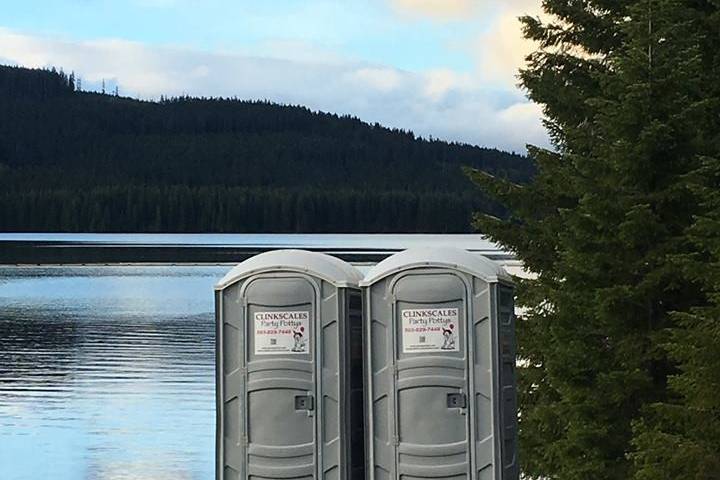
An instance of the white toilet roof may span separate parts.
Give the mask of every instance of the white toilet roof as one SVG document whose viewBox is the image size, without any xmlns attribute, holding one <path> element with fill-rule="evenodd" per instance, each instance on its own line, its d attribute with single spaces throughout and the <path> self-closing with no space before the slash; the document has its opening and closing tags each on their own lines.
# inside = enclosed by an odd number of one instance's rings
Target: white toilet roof
<svg viewBox="0 0 720 480">
<path fill-rule="evenodd" d="M 391 256 L 380 262 L 369 270 L 359 285 L 364 286 L 369 286 L 396 272 L 410 268 L 433 267 L 446 267 L 458 269 L 489 282 L 496 282 L 500 281 L 511 282 L 511 277 L 501 266 L 489 259 L 479 254 L 474 254 L 462 249 L 453 247 L 419 247 L 409 249 Z"/>
<path fill-rule="evenodd" d="M 276 250 L 263 253 L 244 261 L 233 268 L 215 285 L 215 290 L 220 290 L 241 279 L 253 274 L 270 271 L 291 271 L 311 274 L 329 282 L 338 287 L 357 287 L 363 275 L 353 266 L 335 257 L 320 253 L 303 250 L 284 249 L 286 250 Z"/>
</svg>

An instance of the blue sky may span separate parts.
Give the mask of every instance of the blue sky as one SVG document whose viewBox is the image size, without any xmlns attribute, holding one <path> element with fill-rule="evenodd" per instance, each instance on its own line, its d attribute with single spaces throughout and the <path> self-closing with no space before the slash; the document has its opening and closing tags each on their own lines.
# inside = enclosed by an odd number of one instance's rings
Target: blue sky
<svg viewBox="0 0 720 480">
<path fill-rule="evenodd" d="M 357 2 L 281 0 L 272 2 L 215 0 L 201 2 L 190 0 L 132 0 L 127 2 L 78 0 L 32 0 L 15 3 L 4 9 L 3 20 L 10 27 L 29 32 L 39 32 L 83 40 L 102 38 L 120 38 L 156 45 L 183 46 L 213 51 L 254 50 L 268 50 L 268 44 L 282 41 L 302 43 L 345 55 L 351 58 L 391 65 L 410 70 L 444 67 L 467 71 L 472 70 L 473 62 L 461 48 L 451 48 L 454 38 L 470 35 L 489 23 L 481 18 L 469 22 L 452 19 L 439 23 L 420 16 L 399 21 L 390 4 L 380 1 Z"/>
<path fill-rule="evenodd" d="M 547 144 L 538 106 L 530 104 L 516 85 L 515 73 L 529 47 L 521 38 L 517 15 L 537 12 L 539 0 L 284 0 L 262 1 L 224 0 L 27 0 L 4 5 L 0 23 L 0 62 L 35 67 L 55 65 L 79 73 L 86 88 L 97 88 L 103 80 L 122 94 L 142 98 L 181 94 L 262 98 L 286 103 L 303 104 L 318 110 L 355 115 L 364 120 L 416 131 L 420 135 L 522 151 L 526 143 Z"/>
</svg>

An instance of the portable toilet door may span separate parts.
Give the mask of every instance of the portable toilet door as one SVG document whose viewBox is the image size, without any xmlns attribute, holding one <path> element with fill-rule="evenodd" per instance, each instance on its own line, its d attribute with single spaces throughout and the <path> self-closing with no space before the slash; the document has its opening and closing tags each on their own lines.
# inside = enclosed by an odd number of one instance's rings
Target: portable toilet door
<svg viewBox="0 0 720 480">
<path fill-rule="evenodd" d="M 217 421 L 216 478 L 224 480 L 251 479 L 349 479 L 353 463 L 352 436 L 362 435 L 362 415 L 353 415 L 354 411 L 363 407 L 351 403 L 354 385 L 351 376 L 351 351 L 361 351 L 361 335 L 352 335 L 353 328 L 361 329 L 360 294 L 358 286 L 361 275 L 353 266 L 331 256 L 301 250 L 279 250 L 258 255 L 236 266 L 216 285 L 217 349 Z M 353 418 L 359 418 L 360 426 L 353 425 Z"/>
<path fill-rule="evenodd" d="M 517 423 L 515 401 L 515 352 L 511 280 L 505 271 L 489 259 L 456 248 L 416 248 L 396 254 L 373 267 L 362 281 L 366 335 L 365 367 L 366 383 L 366 431 L 369 480 L 407 479 L 456 479 L 501 480 L 518 478 L 516 451 Z"/>
</svg>

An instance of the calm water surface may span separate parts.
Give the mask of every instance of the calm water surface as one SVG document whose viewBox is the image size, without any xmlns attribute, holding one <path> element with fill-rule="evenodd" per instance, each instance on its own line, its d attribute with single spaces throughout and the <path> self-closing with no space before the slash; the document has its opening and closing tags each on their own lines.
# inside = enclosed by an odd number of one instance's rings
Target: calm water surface
<svg viewBox="0 0 720 480">
<path fill-rule="evenodd" d="M 109 267 L 0 267 L 0 480 L 48 479 L 59 480 L 108 479 L 146 480 L 212 479 L 214 472 L 214 335 L 212 286 L 230 267 L 155 267 L 115 266 Z"/>
</svg>

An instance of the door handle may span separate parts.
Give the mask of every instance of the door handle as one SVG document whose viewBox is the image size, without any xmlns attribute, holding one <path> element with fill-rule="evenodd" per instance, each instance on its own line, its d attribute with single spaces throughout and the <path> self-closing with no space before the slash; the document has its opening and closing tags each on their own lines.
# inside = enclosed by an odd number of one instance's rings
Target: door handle
<svg viewBox="0 0 720 480">
<path fill-rule="evenodd" d="M 447 408 L 458 408 L 461 415 L 465 415 L 465 410 L 467 406 L 467 399 L 465 394 L 461 392 L 455 393 L 447 393 Z"/>
<path fill-rule="evenodd" d="M 294 405 L 296 411 L 306 411 L 308 416 L 312 416 L 312 413 L 314 409 L 314 397 L 309 394 L 307 395 L 296 395 L 294 398 Z"/>
</svg>

